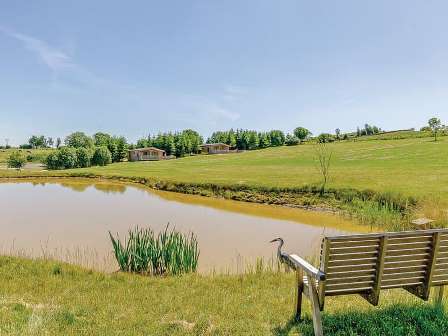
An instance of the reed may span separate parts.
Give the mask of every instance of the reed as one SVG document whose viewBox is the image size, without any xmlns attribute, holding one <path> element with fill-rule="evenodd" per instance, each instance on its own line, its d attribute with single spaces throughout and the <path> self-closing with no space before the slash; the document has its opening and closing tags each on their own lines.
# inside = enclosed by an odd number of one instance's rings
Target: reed
<svg viewBox="0 0 448 336">
<path fill-rule="evenodd" d="M 198 263 L 199 251 L 197 239 L 194 233 L 184 234 L 169 228 L 168 224 L 165 229 L 156 236 L 150 228 L 141 228 L 137 227 L 129 230 L 127 239 L 122 243 L 118 235 L 115 237 L 109 232 L 115 256 L 121 271 L 153 275 L 176 275 L 186 273 L 196 272 Z"/>
</svg>

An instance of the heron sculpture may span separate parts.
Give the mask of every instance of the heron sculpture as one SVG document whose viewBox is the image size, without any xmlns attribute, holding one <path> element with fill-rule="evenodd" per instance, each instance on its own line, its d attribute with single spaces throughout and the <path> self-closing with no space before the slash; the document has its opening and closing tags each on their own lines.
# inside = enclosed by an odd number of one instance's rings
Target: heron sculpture
<svg viewBox="0 0 448 336">
<path fill-rule="evenodd" d="M 277 256 L 279 261 L 287 265 L 287 266 L 291 266 L 292 263 L 290 259 L 288 254 L 283 252 L 282 250 L 283 244 L 284 246 L 284 241 L 282 238 L 278 237 L 270 241 L 270 243 L 279 242 L 277 250 Z"/>
</svg>

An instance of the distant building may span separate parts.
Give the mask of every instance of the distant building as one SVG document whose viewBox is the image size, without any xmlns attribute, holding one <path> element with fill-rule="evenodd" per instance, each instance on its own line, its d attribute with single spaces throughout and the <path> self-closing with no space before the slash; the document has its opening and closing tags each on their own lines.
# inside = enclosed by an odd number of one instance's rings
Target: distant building
<svg viewBox="0 0 448 336">
<path fill-rule="evenodd" d="M 143 148 L 133 149 L 128 151 L 128 160 L 131 161 L 153 161 L 164 160 L 166 157 L 166 152 L 163 150 L 153 147 L 146 147 L 148 148 Z"/>
<path fill-rule="evenodd" d="M 224 154 L 229 153 L 234 151 L 230 151 L 230 146 L 226 144 L 222 143 L 214 143 L 212 144 L 205 144 L 201 145 L 201 150 L 203 154 Z"/>
</svg>

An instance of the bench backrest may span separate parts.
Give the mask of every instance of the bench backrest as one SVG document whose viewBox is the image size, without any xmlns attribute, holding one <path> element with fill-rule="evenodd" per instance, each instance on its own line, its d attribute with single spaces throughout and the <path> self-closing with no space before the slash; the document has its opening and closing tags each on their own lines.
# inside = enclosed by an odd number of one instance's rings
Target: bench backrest
<svg viewBox="0 0 448 336">
<path fill-rule="evenodd" d="M 320 286 L 320 295 L 327 296 L 350 294 L 364 294 L 371 303 L 378 304 L 379 290 L 391 288 L 404 288 L 424 299 L 428 299 L 430 287 L 448 284 L 448 229 L 433 230 L 340 236 L 324 238 L 322 243 L 321 262 L 320 270 L 325 273 L 326 279 Z"/>
</svg>

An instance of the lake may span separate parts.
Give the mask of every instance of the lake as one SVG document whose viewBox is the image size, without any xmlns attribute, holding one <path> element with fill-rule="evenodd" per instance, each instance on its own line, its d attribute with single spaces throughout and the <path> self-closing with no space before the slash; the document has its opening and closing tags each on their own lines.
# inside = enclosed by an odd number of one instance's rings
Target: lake
<svg viewBox="0 0 448 336">
<path fill-rule="evenodd" d="M 269 243 L 271 239 L 282 236 L 285 240 L 285 250 L 312 257 L 318 253 L 322 236 L 370 231 L 368 227 L 356 225 L 350 221 L 332 214 L 276 206 L 247 203 L 167 192 L 155 191 L 140 186 L 102 180 L 78 179 L 38 179 L 40 180 L 10 181 L 0 183 L 0 252 L 4 254 L 53 258 L 100 270 L 113 271 L 118 268 L 113 256 L 108 232 L 118 233 L 122 238 L 132 226 L 150 227 L 156 232 L 164 229 L 167 224 L 183 232 L 193 232 L 197 235 L 200 249 L 199 268 L 200 272 L 242 272 L 259 257 L 269 260 L 275 256 L 276 246 Z"/>
</svg>

